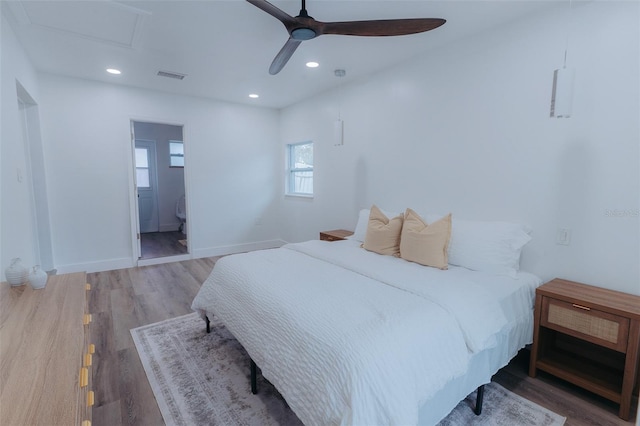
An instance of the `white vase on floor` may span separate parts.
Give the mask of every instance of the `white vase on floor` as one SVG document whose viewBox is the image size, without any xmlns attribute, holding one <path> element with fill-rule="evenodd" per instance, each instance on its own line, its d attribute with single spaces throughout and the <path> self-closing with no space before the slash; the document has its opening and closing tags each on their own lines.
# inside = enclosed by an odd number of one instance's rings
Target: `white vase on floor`
<svg viewBox="0 0 640 426">
<path fill-rule="evenodd" d="M 11 262 L 10 266 L 5 269 L 5 276 L 8 283 L 12 286 L 18 286 L 24 284 L 28 279 L 29 272 L 27 268 L 23 266 L 20 258 L 13 258 Z"/>
<path fill-rule="evenodd" d="M 32 271 L 29 275 L 29 280 L 31 285 L 33 289 L 41 289 L 45 287 L 47 282 L 48 276 L 45 271 L 41 270 L 40 265 L 36 265 L 32 267 Z"/>
</svg>

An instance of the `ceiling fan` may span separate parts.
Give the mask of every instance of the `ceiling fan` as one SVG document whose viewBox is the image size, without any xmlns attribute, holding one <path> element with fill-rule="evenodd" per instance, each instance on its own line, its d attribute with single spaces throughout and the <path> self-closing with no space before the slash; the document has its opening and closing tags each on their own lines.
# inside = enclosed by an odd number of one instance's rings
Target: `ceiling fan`
<svg viewBox="0 0 640 426">
<path fill-rule="evenodd" d="M 273 5 L 265 0 L 246 0 L 250 3 L 278 19 L 283 23 L 289 33 L 290 37 L 274 59 L 269 69 L 269 74 L 274 75 L 281 71 L 302 41 L 309 40 L 325 34 L 360 36 L 392 36 L 413 34 L 432 30 L 444 24 L 447 20 L 436 18 L 396 19 L 338 22 L 324 22 L 318 21 L 308 15 L 305 5 L 305 0 L 301 0 L 302 6 L 298 16 L 293 17 Z"/>
</svg>

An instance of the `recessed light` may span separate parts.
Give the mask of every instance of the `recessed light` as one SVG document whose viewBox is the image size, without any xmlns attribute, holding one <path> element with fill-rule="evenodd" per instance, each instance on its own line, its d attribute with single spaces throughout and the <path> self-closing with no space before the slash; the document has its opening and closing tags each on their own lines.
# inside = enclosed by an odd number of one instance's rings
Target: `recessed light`
<svg viewBox="0 0 640 426">
<path fill-rule="evenodd" d="M 117 69 L 111 68 L 106 69 L 106 71 L 111 74 L 118 75 L 122 74 L 121 73 L 121 71 Z"/>
<path fill-rule="evenodd" d="M 317 68 L 319 65 L 319 63 L 314 61 L 311 61 L 306 63 L 306 66 L 310 68 Z"/>
<path fill-rule="evenodd" d="M 250 94 L 249 93 L 249 97 L 255 99 L 255 98 L 259 98 L 259 95 L 254 93 Z"/>
</svg>

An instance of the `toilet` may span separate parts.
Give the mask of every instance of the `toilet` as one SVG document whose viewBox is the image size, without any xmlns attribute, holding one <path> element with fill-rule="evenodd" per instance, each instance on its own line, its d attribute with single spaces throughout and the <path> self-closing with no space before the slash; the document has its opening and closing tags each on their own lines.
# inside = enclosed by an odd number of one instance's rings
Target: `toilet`
<svg viewBox="0 0 640 426">
<path fill-rule="evenodd" d="M 185 195 L 182 195 L 176 203 L 176 215 L 180 220 L 180 225 L 178 230 L 182 232 L 183 234 L 187 235 L 186 216 L 186 210 Z"/>
</svg>

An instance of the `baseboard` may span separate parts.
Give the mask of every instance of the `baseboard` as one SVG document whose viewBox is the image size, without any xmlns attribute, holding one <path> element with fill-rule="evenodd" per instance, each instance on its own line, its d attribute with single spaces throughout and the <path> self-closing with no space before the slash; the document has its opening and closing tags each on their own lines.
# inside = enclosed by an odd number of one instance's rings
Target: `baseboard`
<svg viewBox="0 0 640 426">
<path fill-rule="evenodd" d="M 153 259 L 145 260 L 140 260 L 136 262 L 131 258 L 122 258 L 66 265 L 55 265 L 58 274 L 63 274 L 77 272 L 85 272 L 89 273 L 131 268 L 137 266 L 144 266 L 186 260 L 193 258 L 201 258 L 225 255 L 280 247 L 288 242 L 281 240 L 268 240 L 264 241 L 233 245 L 213 247 L 202 249 L 196 249 L 190 254 Z"/>
<path fill-rule="evenodd" d="M 132 258 L 122 258 L 83 263 L 64 265 L 55 265 L 58 274 L 63 274 L 77 272 L 85 272 L 90 273 L 130 268 L 136 266 Z"/>
<path fill-rule="evenodd" d="M 180 223 L 171 223 L 169 224 L 160 224 L 159 227 L 159 232 L 167 232 L 178 231 L 179 227 L 180 227 Z"/>
<path fill-rule="evenodd" d="M 192 256 L 189 254 L 181 254 L 183 255 L 166 256 L 154 258 L 146 259 L 139 259 L 136 266 L 148 266 L 168 263 L 184 261 L 192 259 Z"/>
<path fill-rule="evenodd" d="M 193 257 L 196 258 L 212 257 L 252 251 L 274 248 L 278 248 L 287 243 L 286 241 L 280 240 L 268 240 L 264 241 L 234 245 L 213 247 L 202 249 L 193 249 Z"/>
</svg>

